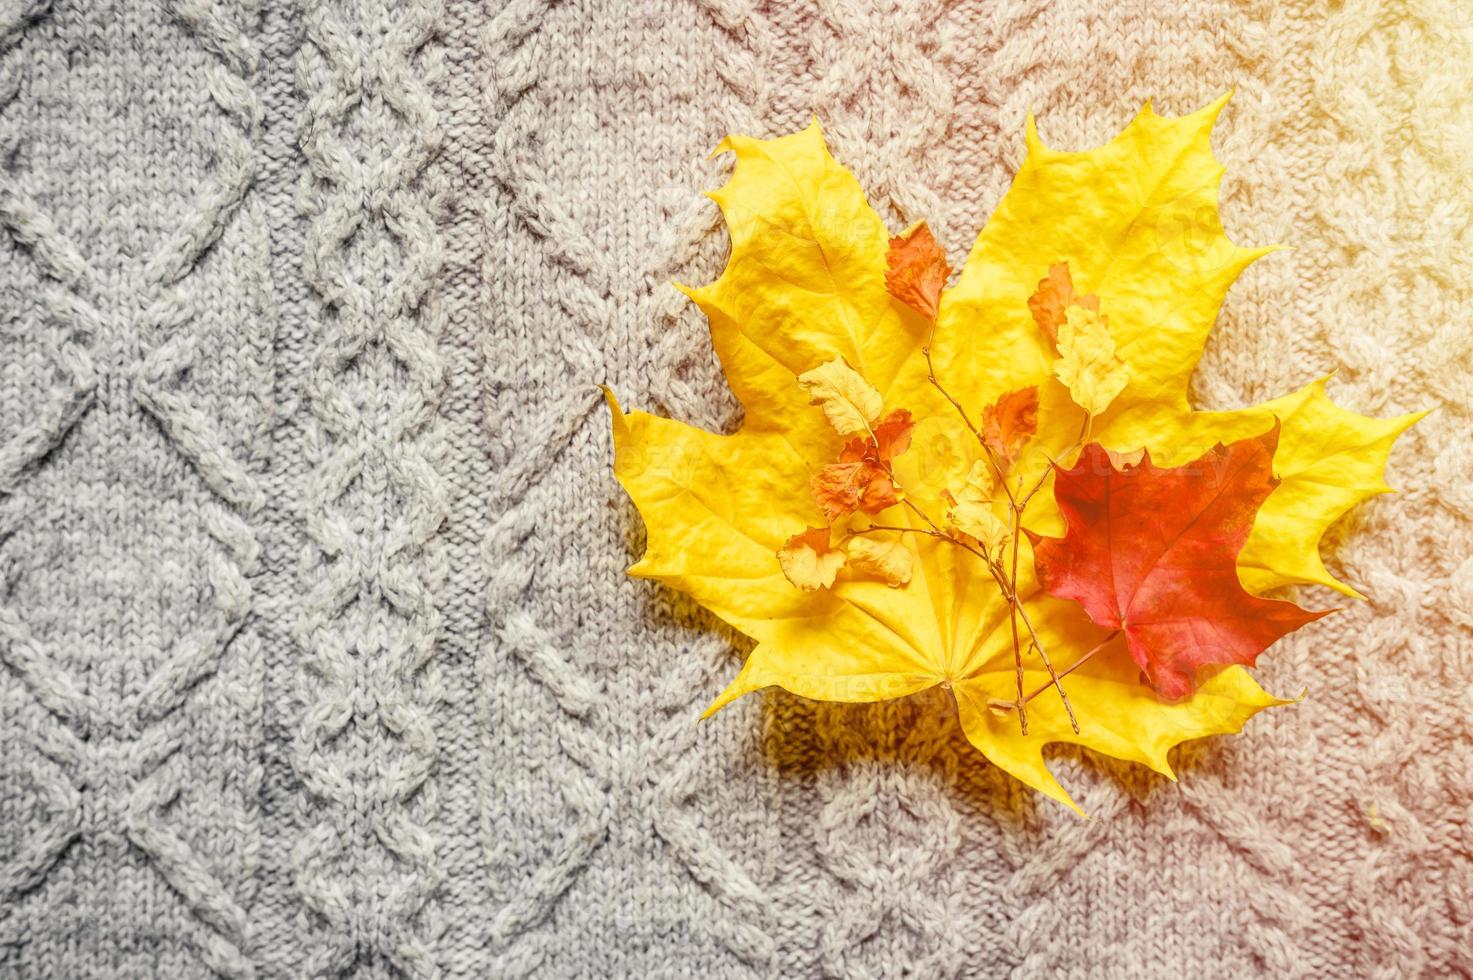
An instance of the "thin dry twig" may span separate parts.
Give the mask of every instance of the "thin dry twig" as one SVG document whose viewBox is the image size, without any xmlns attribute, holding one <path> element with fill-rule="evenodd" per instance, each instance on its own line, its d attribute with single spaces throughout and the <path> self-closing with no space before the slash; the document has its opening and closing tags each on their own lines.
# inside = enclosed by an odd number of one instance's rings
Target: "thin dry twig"
<svg viewBox="0 0 1473 980">
<path fill-rule="evenodd" d="M 1017 495 L 1008 485 L 1004 468 L 960 402 L 942 385 L 937 377 L 931 351 L 938 325 L 933 317 L 926 341 L 922 349 L 928 369 L 928 381 L 951 405 L 978 442 L 1008 500 L 1013 523 L 1007 567 L 954 534 L 946 532 L 908 497 L 904 503 L 926 522 L 930 529 L 876 525 L 864 530 L 885 530 L 903 533 L 922 533 L 953 543 L 981 558 L 998 585 L 1009 605 L 1009 621 L 1012 636 L 1018 699 L 1010 705 L 1018 710 L 1021 732 L 1026 735 L 1028 731 L 1026 706 L 1040 691 L 1025 696 L 1023 652 L 1017 621 L 1021 618 L 1030 638 L 1030 648 L 1036 650 L 1050 676 L 1050 685 L 1056 688 L 1076 733 L 1080 731 L 1077 716 L 1060 680 L 1096 651 L 1091 651 L 1062 674 L 1056 671 L 1026 609 L 1017 595 L 1019 544 L 1022 517 L 1033 496 L 1041 489 L 1053 469 L 1052 465 L 1046 468 L 1032 488 L 1020 498 L 1022 489 L 1021 476 Z M 1082 446 L 1089 432 L 1092 420 L 1087 414 L 1079 438 L 1062 455 L 1066 457 Z M 891 482 L 895 484 L 893 468 L 887 467 Z"/>
<path fill-rule="evenodd" d="M 1007 600 L 1023 621 L 1029 633 L 1033 646 L 1038 652 L 1051 678 L 1052 685 L 1057 688 L 1062 702 L 1070 719 L 1074 732 L 1079 733 L 1078 722 L 1071 704 L 1060 680 L 1060 676 L 1055 670 L 1038 634 L 1031 621 L 1026 609 L 1018 599 L 1015 590 L 1009 587 L 1004 572 L 994 564 L 989 562 L 989 568 Z"/>
<path fill-rule="evenodd" d="M 928 368 L 928 380 L 952 405 L 964 423 L 977 439 L 981 443 L 985 446 L 982 435 L 973 423 L 960 402 L 949 393 L 939 382 L 936 375 L 931 352 L 931 347 L 934 340 L 937 328 L 937 321 L 933 317 L 927 340 L 922 349 Z"/>
<path fill-rule="evenodd" d="M 1059 678 L 1066 677 L 1087 662 L 1107 646 L 1120 634 L 1119 630 L 1110 633 L 1097 644 L 1068 667 L 1059 673 Z M 1011 710 L 1016 707 L 1014 702 L 997 699 L 990 699 L 988 703 L 990 707 L 1000 710 Z M 1026 696 L 1025 702 L 1031 701 L 1055 685 L 1052 681 L 1041 685 Z"/>
<path fill-rule="evenodd" d="M 953 407 L 981 446 L 984 454 L 1008 497 L 1010 507 L 1014 513 L 1015 535 L 1019 512 L 1016 500 L 1007 485 L 1005 472 L 981 433 L 973 423 L 961 403 L 942 385 L 937 377 L 931 353 L 931 348 L 938 325 L 936 320 L 932 319 L 930 332 L 923 350 L 928 369 L 928 380 Z M 1024 672 L 1023 658 L 1017 624 L 1017 601 L 1010 601 L 1009 618 L 1012 635 L 1020 726 L 1022 734 L 1027 734 L 1028 726 L 1025 700 L 1023 696 Z M 1012 582 L 1016 583 L 1016 557 L 1017 545 L 1015 537 L 1013 544 L 1014 572 Z M 1016 592 L 1014 588 L 1007 590 L 1010 594 Z"/>
</svg>

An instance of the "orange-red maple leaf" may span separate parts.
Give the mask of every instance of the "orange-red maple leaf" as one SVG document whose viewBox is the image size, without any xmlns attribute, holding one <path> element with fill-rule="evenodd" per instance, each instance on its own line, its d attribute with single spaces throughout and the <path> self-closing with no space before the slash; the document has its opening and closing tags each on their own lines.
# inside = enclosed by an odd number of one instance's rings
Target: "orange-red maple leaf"
<svg viewBox="0 0 1473 980">
<path fill-rule="evenodd" d="M 838 462 L 825 465 L 812 479 L 811 485 L 814 497 L 825 516 L 831 523 L 858 510 L 868 514 L 875 514 L 900 502 L 902 498 L 892 479 L 891 461 L 908 449 L 914 425 L 909 410 L 897 409 L 878 421 L 871 434 L 850 439 L 842 449 Z"/>
<path fill-rule="evenodd" d="M 1041 587 L 1052 596 L 1077 600 L 1096 624 L 1125 633 L 1131 655 L 1160 695 L 1175 699 L 1193 691 L 1198 666 L 1234 663 L 1252 665 L 1258 654 L 1278 638 L 1325 614 L 1305 610 L 1291 602 L 1257 597 L 1243 590 L 1235 561 L 1248 536 L 1258 509 L 1277 484 L 1271 468 L 1280 430 L 1277 424 L 1266 433 L 1226 445 L 1219 444 L 1196 460 L 1175 468 L 1157 468 L 1146 453 L 1138 465 L 1116 469 L 1102 445 L 1088 445 L 1072 470 L 1056 469 L 1055 496 L 1068 526 L 1064 539 L 1034 538 L 1034 554 Z"/>
<path fill-rule="evenodd" d="M 933 322 L 938 315 L 940 294 L 951 271 L 944 252 L 923 220 L 901 235 L 889 239 L 885 285 L 890 294 Z"/>
<path fill-rule="evenodd" d="M 1037 430 L 1039 395 L 1037 385 L 1002 394 L 995 403 L 984 410 L 982 418 L 982 437 L 985 445 L 1006 465 L 1014 462 L 1020 449 Z"/>
<path fill-rule="evenodd" d="M 1036 324 L 1052 343 L 1057 345 L 1059 328 L 1067 317 L 1067 309 L 1072 305 L 1099 312 L 1099 297 L 1093 294 L 1079 295 L 1075 291 L 1067 262 L 1059 262 L 1050 266 L 1046 277 L 1039 281 L 1036 291 L 1028 298 L 1028 306 Z"/>
</svg>

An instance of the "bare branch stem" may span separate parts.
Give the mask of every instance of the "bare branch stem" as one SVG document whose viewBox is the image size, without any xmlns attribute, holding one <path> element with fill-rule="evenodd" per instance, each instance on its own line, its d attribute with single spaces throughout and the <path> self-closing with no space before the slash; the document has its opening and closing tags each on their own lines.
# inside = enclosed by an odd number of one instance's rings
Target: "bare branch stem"
<svg viewBox="0 0 1473 980">
<path fill-rule="evenodd" d="M 989 562 L 988 566 L 1007 600 L 1022 620 L 1031 638 L 1033 647 L 1037 650 L 1051 678 L 1052 685 L 1057 688 L 1062 702 L 1068 714 L 1074 731 L 1079 732 L 1078 722 L 1068 697 L 1053 666 L 1045 648 L 1025 608 L 1018 599 L 1015 591 L 1008 586 L 1004 572 L 994 563 Z"/>
<path fill-rule="evenodd" d="M 941 384 L 937 378 L 931 352 L 931 348 L 934 341 L 938 325 L 937 320 L 933 318 L 927 340 L 922 349 L 928 367 L 928 380 L 947 401 L 951 404 L 967 427 L 978 441 L 986 447 L 982 436 L 959 401 L 948 392 Z"/>
<path fill-rule="evenodd" d="M 1017 594 L 1019 539 L 1023 514 L 1034 495 L 1041 489 L 1052 469 L 1048 467 L 1029 491 L 1020 497 L 1008 485 L 1004 468 L 960 402 L 939 382 L 931 352 L 938 325 L 933 317 L 927 339 L 922 349 L 927 365 L 929 383 L 948 401 L 977 440 L 1007 497 L 1012 519 L 1011 550 L 1008 567 L 958 536 L 945 531 L 911 499 L 904 499 L 905 505 L 928 525 L 930 529 L 877 525 L 852 533 L 861 534 L 870 531 L 892 531 L 902 533 L 920 533 L 953 543 L 982 559 L 1009 604 L 1009 619 L 1013 645 L 1018 700 L 1010 706 L 1018 710 L 1022 734 L 1028 731 L 1026 704 L 1048 686 L 1025 696 L 1023 654 L 1018 622 L 1021 618 L 1030 638 L 1030 647 L 1037 650 L 1050 676 L 1050 685 L 1057 689 L 1074 731 L 1080 732 L 1077 718 L 1060 679 L 1091 657 L 1099 648 L 1092 650 L 1061 674 L 1056 671 L 1039 636 Z M 1068 456 L 1086 441 L 1092 420 L 1087 414 L 1079 438 L 1063 455 Z M 892 485 L 896 485 L 893 470 L 887 466 Z"/>
<path fill-rule="evenodd" d="M 1094 647 L 1057 675 L 1060 679 L 1066 677 L 1087 662 L 1112 642 L 1119 634 L 1118 630 L 1110 633 Z M 1031 701 L 1054 686 L 1054 680 L 1041 685 L 1027 695 L 1024 701 Z M 1010 710 L 1017 706 L 1013 702 L 997 699 L 990 699 L 989 706 L 1002 710 Z"/>
<path fill-rule="evenodd" d="M 1009 501 L 1012 514 L 1011 570 L 1008 581 L 1010 597 L 1009 604 L 1009 617 L 1015 665 L 1017 704 L 1022 734 L 1027 735 L 1026 700 L 1024 696 L 1024 673 L 1023 658 L 1018 627 L 1018 612 L 1020 604 L 1017 598 L 1018 536 L 1020 532 L 1021 510 L 1010 494 Z M 1064 691 L 1060 688 L 1061 697 Z M 1002 484 L 1006 488 L 1005 479 Z"/>
</svg>

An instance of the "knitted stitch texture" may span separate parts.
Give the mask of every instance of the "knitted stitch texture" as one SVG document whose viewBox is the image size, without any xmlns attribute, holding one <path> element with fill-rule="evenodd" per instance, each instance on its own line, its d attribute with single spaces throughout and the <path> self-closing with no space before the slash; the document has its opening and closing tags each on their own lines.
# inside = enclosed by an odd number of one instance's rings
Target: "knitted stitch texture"
<svg viewBox="0 0 1473 980">
<path fill-rule="evenodd" d="M 856 977 L 1440 977 L 1473 975 L 1473 384 L 1473 15 L 1457 0 L 1195 0 L 1093 4 L 1017 0 L 829 0 L 816 6 L 751 0 L 0 0 L 0 976 L 53 978 Z M 1256 718 L 1242 735 L 1183 747 L 1175 786 L 1136 767 L 1061 748 L 1053 764 L 1094 819 L 1084 822 L 1001 775 L 968 746 L 940 692 L 873 707 L 818 704 L 767 691 L 698 724 L 700 710 L 736 671 L 746 644 L 682 596 L 622 575 L 643 546 L 640 519 L 613 479 L 599 381 L 634 405 L 727 431 L 739 421 L 699 313 L 668 284 L 714 279 L 727 247 L 712 189 L 730 164 L 704 156 L 727 131 L 776 136 L 820 116 L 832 146 L 894 229 L 926 217 L 958 264 L 1021 161 L 1027 110 L 1051 145 L 1081 148 L 1110 138 L 1148 97 L 1165 114 L 1193 110 L 1235 86 L 1217 130 L 1225 223 L 1236 241 L 1295 246 L 1252 266 L 1231 292 L 1194 384 L 1204 408 L 1255 403 L 1334 370 L 1337 401 L 1377 416 L 1436 406 L 1392 454 L 1393 495 L 1360 507 L 1326 542 L 1332 571 L 1372 597 L 1279 643 L 1258 673 L 1270 690 L 1309 697 Z"/>
</svg>

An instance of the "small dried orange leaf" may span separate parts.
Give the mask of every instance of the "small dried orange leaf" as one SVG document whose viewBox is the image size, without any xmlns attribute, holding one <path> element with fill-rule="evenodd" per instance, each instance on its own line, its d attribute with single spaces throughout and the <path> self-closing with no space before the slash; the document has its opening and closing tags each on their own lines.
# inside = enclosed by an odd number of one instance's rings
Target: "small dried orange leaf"
<svg viewBox="0 0 1473 980">
<path fill-rule="evenodd" d="M 874 423 L 872 435 L 854 437 L 843 447 L 839 461 L 822 467 L 811 479 L 811 488 L 815 501 L 831 523 L 857 511 L 873 515 L 899 503 L 903 498 L 892 477 L 891 460 L 908 449 L 914 427 L 909 411 L 899 408 Z"/>
<path fill-rule="evenodd" d="M 951 270 L 944 252 L 923 220 L 889 241 L 885 284 L 891 295 L 927 319 L 934 321 L 938 315 L 940 296 Z"/>
<path fill-rule="evenodd" d="M 1038 388 L 1034 385 L 1003 394 L 983 412 L 981 433 L 984 444 L 1001 461 L 1009 465 L 1016 460 L 1018 453 L 1037 429 L 1039 399 Z"/>
<path fill-rule="evenodd" d="M 845 553 L 830 546 L 830 530 L 826 527 L 811 527 L 806 530 L 789 538 L 777 554 L 783 573 L 794 586 L 808 592 L 831 587 L 839 571 L 845 564 Z"/>
<path fill-rule="evenodd" d="M 1099 301 L 1097 296 L 1076 294 L 1067 262 L 1057 262 L 1050 266 L 1047 275 L 1039 281 L 1036 291 L 1029 297 L 1028 306 L 1036 324 L 1052 344 L 1057 344 L 1059 331 L 1065 320 L 1067 309 L 1072 306 L 1098 311 Z"/>
</svg>

